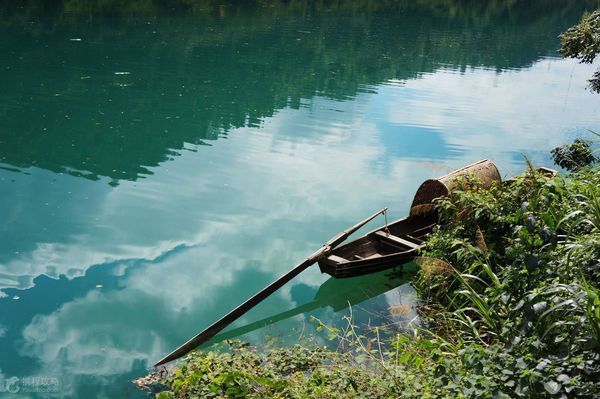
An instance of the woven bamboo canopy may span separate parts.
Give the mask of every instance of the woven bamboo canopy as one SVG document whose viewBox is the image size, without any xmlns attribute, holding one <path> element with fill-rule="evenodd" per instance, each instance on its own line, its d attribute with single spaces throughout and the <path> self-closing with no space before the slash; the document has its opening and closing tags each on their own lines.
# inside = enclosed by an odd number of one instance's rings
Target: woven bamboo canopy
<svg viewBox="0 0 600 399">
<path fill-rule="evenodd" d="M 484 159 L 447 174 L 436 179 L 429 179 L 422 183 L 415 194 L 410 211 L 410 216 L 417 216 L 426 214 L 433 211 L 433 200 L 440 197 L 448 196 L 453 190 L 459 186 L 460 182 L 469 176 L 473 176 L 481 187 L 485 188 L 489 188 L 495 183 L 501 182 L 501 177 L 497 168 L 494 163 L 489 160 Z"/>
</svg>

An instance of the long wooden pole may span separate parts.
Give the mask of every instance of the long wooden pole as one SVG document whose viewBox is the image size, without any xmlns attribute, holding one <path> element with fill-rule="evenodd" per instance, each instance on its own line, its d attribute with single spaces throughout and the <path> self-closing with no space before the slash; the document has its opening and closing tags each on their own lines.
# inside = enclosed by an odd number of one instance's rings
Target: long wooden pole
<svg viewBox="0 0 600 399">
<path fill-rule="evenodd" d="M 350 235 L 380 214 L 385 212 L 388 208 L 384 208 L 348 229 L 338 234 L 325 243 L 321 248 L 313 253 L 304 261 L 270 284 L 262 290 L 244 302 L 200 333 L 195 336 L 155 364 L 156 367 L 179 358 L 210 339 L 226 327 L 265 299 L 307 268 L 329 253 Z"/>
</svg>

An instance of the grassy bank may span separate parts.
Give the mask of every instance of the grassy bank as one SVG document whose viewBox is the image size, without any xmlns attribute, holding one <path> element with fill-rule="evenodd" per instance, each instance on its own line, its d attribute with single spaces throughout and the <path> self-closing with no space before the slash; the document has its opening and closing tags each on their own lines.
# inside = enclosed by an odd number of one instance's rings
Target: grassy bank
<svg viewBox="0 0 600 399">
<path fill-rule="evenodd" d="M 385 334 L 377 329 L 366 331 L 353 328 L 351 318 L 346 331 L 327 327 L 331 339 L 339 342 L 338 350 L 332 351 L 311 343 L 262 351 L 237 342 L 210 352 L 195 352 L 182 363 L 177 371 L 160 379 L 165 389 L 156 398 L 205 398 L 216 397 L 266 398 L 600 398 L 600 261 L 600 169 L 597 165 L 578 168 L 575 172 L 550 178 L 530 168 L 526 173 L 490 190 L 479 189 L 475 181 L 465 181 L 461 190 L 437 203 L 440 220 L 439 227 L 429 236 L 427 250 L 419 260 L 421 270 L 414 284 L 424 300 L 421 317 L 427 328 L 411 334 Z"/>
</svg>

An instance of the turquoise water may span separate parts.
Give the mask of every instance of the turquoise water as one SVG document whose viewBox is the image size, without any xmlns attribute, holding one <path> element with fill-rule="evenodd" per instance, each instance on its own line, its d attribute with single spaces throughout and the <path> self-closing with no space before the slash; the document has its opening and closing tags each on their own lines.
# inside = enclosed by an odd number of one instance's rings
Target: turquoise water
<svg viewBox="0 0 600 399">
<path fill-rule="evenodd" d="M 481 158 L 492 158 L 505 176 L 522 170 L 524 153 L 537 164 L 550 165 L 548 150 L 600 125 L 600 101 L 584 87 L 595 67 L 557 58 L 558 34 L 597 3 L 581 1 L 490 2 L 489 6 L 457 2 L 399 2 L 396 6 L 344 1 L 338 6 L 310 6 L 308 2 L 265 2 L 263 6 L 214 5 L 209 2 L 160 2 L 112 8 L 106 2 L 72 3 L 29 1 L 23 7 L 0 5 L 0 288 L 0 381 L 19 377 L 19 393 L 0 392 L 0 397 L 46 397 L 28 377 L 49 378 L 56 397 L 143 397 L 129 381 L 145 372 L 152 363 L 304 258 L 334 234 L 387 205 L 392 219 L 404 215 L 420 182 Z M 309 314 L 332 324 L 346 314 L 346 299 L 350 301 L 360 322 L 387 316 L 393 323 L 404 324 L 414 318 L 414 310 L 403 317 L 389 315 L 388 307 L 416 302 L 408 281 L 412 273 L 335 282 L 311 268 L 239 321 L 234 329 L 291 310 L 283 320 L 240 337 L 260 343 L 264 334 L 291 341 L 314 329 Z"/>
</svg>

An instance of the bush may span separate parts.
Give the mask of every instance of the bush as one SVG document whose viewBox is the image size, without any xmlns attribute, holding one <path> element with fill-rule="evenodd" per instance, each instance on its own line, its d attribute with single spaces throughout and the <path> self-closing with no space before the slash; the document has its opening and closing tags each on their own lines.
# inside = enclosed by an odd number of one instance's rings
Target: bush
<svg viewBox="0 0 600 399">
<path fill-rule="evenodd" d="M 548 178 L 533 169 L 502 186 L 483 191 L 474 184 L 467 184 L 465 189 L 437 202 L 441 223 L 429 239 L 425 258 L 448 266 L 423 272 L 415 284 L 433 311 L 424 314 L 434 328 L 443 320 L 441 333 L 455 338 L 463 347 L 484 346 L 488 358 L 501 373 L 495 375 L 491 369 L 483 375 L 509 397 L 561 397 L 596 398 L 600 396 L 600 355 L 600 300 L 598 294 L 600 246 L 600 168 L 582 169 L 567 177 Z"/>
<path fill-rule="evenodd" d="M 559 51 L 563 56 L 578 59 L 583 63 L 592 63 L 597 55 L 600 51 L 600 9 L 591 13 L 584 14 L 580 22 L 576 25 L 570 28 L 560 36 L 562 44 Z M 589 81 L 591 90 L 600 94 L 600 71 L 596 71 L 593 76 Z"/>
<path fill-rule="evenodd" d="M 554 148 L 551 152 L 555 163 L 561 167 L 570 171 L 573 171 L 591 165 L 597 161 L 597 157 L 593 153 L 591 146 L 592 142 L 577 138 L 573 143 Z"/>
</svg>

